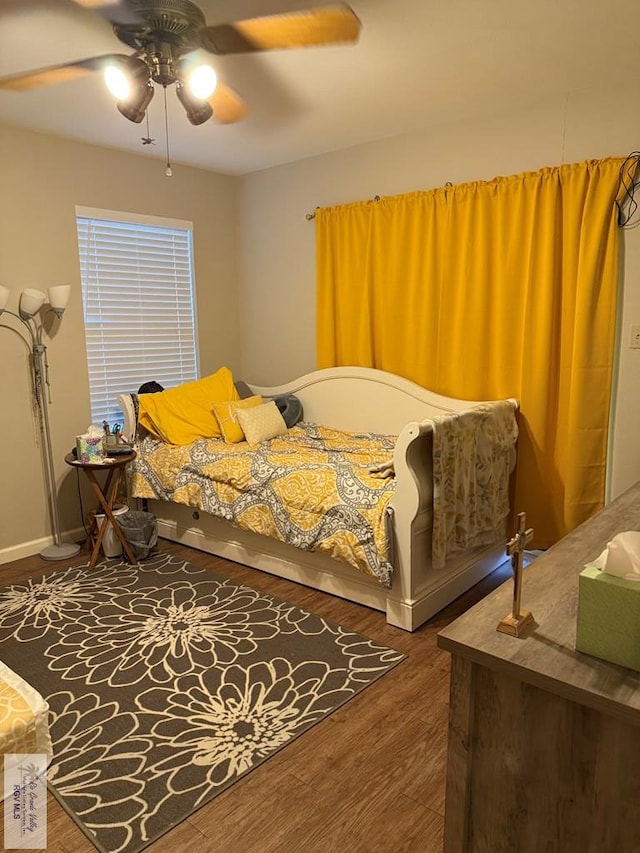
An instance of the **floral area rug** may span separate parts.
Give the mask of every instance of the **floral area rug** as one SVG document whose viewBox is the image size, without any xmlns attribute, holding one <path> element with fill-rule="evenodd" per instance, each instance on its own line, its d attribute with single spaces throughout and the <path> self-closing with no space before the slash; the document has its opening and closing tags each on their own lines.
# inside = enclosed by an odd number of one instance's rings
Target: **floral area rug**
<svg viewBox="0 0 640 853">
<path fill-rule="evenodd" d="M 93 568 L 75 567 L 0 589 L 0 658 L 44 695 L 49 704 L 54 757 L 47 774 L 51 790 L 99 850 L 115 853 L 138 852 L 399 663 L 405 656 L 291 605 L 166 554 L 158 554 L 136 568 L 110 559 Z"/>
</svg>

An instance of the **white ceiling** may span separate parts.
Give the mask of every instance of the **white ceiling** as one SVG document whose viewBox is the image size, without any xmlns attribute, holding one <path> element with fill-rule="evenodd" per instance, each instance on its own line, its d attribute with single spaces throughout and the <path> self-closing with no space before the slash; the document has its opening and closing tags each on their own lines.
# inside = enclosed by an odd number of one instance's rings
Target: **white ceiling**
<svg viewBox="0 0 640 853">
<path fill-rule="evenodd" d="M 352 0 L 351 5 L 363 24 L 358 44 L 211 58 L 222 80 L 244 98 L 250 109 L 247 119 L 235 125 L 190 125 L 171 87 L 168 91 L 171 160 L 230 174 L 241 174 L 374 140 L 480 115 L 505 113 L 542 98 L 579 90 L 608 87 L 637 78 L 639 51 L 635 30 L 637 0 Z M 154 147 L 141 145 L 147 126 L 133 124 L 119 115 L 98 73 L 79 80 L 22 93 L 0 92 L 0 119 L 9 124 L 164 158 L 165 142 L 162 91 L 156 93 L 149 110 L 151 136 L 157 138 Z M 110 52 L 130 52 L 113 34 L 108 21 L 66 0 L 0 0 L 0 77 Z M 198 0 L 209 24 L 328 4 L 331 0 Z"/>
</svg>

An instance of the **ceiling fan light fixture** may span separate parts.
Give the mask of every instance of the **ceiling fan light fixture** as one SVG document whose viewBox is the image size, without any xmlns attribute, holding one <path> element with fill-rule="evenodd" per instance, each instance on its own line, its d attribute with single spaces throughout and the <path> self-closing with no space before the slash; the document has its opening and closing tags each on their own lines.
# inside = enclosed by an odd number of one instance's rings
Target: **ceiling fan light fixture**
<svg viewBox="0 0 640 853">
<path fill-rule="evenodd" d="M 104 70 L 103 75 L 106 86 L 112 95 L 118 100 L 125 100 L 129 97 L 131 90 L 131 86 L 129 77 L 120 65 L 114 64 L 110 64 Z"/>
<path fill-rule="evenodd" d="M 103 76 L 108 89 L 117 101 L 126 101 L 140 93 L 150 78 L 150 70 L 147 64 L 142 59 L 135 57 L 124 57 L 111 62 L 104 68 Z"/>
<path fill-rule="evenodd" d="M 21 91 L 77 78 L 97 69 L 103 69 L 105 82 L 121 114 L 134 123 L 142 122 L 154 92 L 153 85 L 162 86 L 165 94 L 165 125 L 166 123 L 166 88 L 176 83 L 178 96 L 192 124 L 198 125 L 213 117 L 218 124 L 230 124 L 244 119 L 248 108 L 239 96 L 224 83 L 218 83 L 215 69 L 194 55 L 201 50 L 217 56 L 357 42 L 362 25 L 348 3 L 329 0 L 331 5 L 216 24 L 208 25 L 203 11 L 191 0 L 74 0 L 82 5 L 94 7 L 111 23 L 115 37 L 136 52 L 132 55 L 114 54 L 100 55 L 0 78 L 0 88 Z M 147 132 L 142 144 L 149 144 L 153 141 Z"/>
<path fill-rule="evenodd" d="M 155 91 L 151 81 L 147 81 L 138 87 L 134 93 L 127 99 L 122 101 L 118 101 L 116 105 L 121 114 L 129 120 L 135 123 L 141 123 L 144 118 L 147 109 Z"/>
<path fill-rule="evenodd" d="M 213 110 L 211 106 L 207 101 L 194 98 L 183 84 L 178 81 L 176 85 L 176 90 L 177 96 L 184 108 L 188 119 L 193 125 L 199 125 L 210 119 L 213 115 Z"/>
<path fill-rule="evenodd" d="M 208 65 L 204 64 L 196 67 L 189 73 L 187 80 L 187 84 L 190 94 L 195 98 L 206 101 L 214 92 L 217 86 L 217 75 L 214 69 Z"/>
</svg>

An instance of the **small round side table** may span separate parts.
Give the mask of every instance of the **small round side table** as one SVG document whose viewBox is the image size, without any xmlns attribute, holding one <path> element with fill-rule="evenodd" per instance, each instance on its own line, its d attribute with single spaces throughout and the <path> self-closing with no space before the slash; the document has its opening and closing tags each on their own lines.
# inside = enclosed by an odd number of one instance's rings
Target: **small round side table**
<svg viewBox="0 0 640 853">
<path fill-rule="evenodd" d="M 72 467 L 81 469 L 87 477 L 91 485 L 99 505 L 104 511 L 104 517 L 98 526 L 98 532 L 88 567 L 92 569 L 97 561 L 107 525 L 110 521 L 115 533 L 121 541 L 130 564 L 134 565 L 138 562 L 113 514 L 113 509 L 119 486 L 128 463 L 134 460 L 136 456 L 136 451 L 129 453 L 106 457 L 104 462 L 98 463 L 83 463 L 76 458 L 73 453 L 68 453 L 65 457 L 65 462 Z M 96 476 L 97 471 L 108 471 L 104 487 L 101 486 Z"/>
</svg>

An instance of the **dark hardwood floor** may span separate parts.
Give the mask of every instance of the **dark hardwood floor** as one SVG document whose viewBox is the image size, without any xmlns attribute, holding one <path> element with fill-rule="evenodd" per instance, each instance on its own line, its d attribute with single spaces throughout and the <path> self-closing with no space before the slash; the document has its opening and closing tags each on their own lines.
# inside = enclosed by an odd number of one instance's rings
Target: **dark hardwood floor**
<svg viewBox="0 0 640 853">
<path fill-rule="evenodd" d="M 437 632 L 511 575 L 507 563 L 411 635 L 387 625 L 383 614 L 195 550 L 162 541 L 161 549 L 288 601 L 406 653 L 407 659 L 349 702 L 145 849 L 150 853 L 332 853 L 442 853 L 449 677 L 449 655 L 436 647 Z M 48 852 L 53 853 L 94 853 L 96 849 L 50 794 L 48 800 Z M 0 566 L 0 586 L 88 561 L 86 550 L 71 562 L 46 563 L 36 556 Z"/>
</svg>

